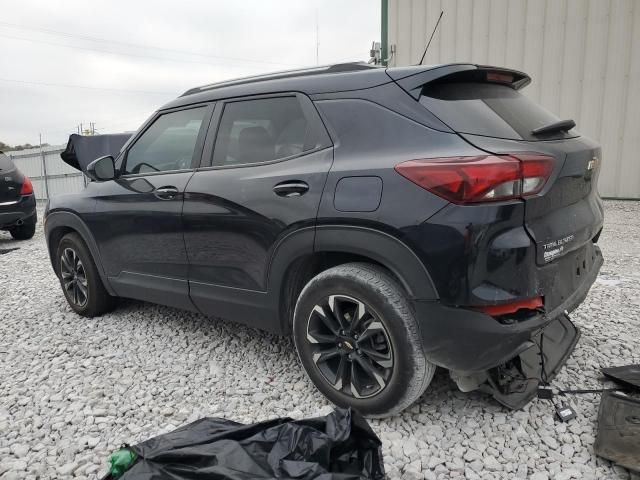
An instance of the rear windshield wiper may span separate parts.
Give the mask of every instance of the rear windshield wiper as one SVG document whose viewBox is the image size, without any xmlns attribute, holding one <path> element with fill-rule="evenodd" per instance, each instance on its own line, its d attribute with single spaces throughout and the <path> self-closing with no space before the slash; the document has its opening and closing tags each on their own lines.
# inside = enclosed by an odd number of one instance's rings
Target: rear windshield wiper
<svg viewBox="0 0 640 480">
<path fill-rule="evenodd" d="M 537 135 L 550 133 L 558 131 L 568 131 L 575 127 L 576 125 L 575 121 L 571 119 L 562 120 L 545 125 L 532 130 L 532 135 Z"/>
</svg>

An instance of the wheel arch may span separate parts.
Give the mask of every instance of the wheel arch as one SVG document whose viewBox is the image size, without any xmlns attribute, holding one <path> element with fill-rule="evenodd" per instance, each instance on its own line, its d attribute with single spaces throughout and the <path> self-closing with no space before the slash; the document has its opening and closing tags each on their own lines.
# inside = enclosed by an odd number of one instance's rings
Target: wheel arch
<svg viewBox="0 0 640 480">
<path fill-rule="evenodd" d="M 415 253 L 404 242 L 389 234 L 372 228 L 344 225 L 325 225 L 314 228 L 310 227 L 291 234 L 278 245 L 271 261 L 267 286 L 273 306 L 279 314 L 281 332 L 289 332 L 294 307 L 299 293 L 309 280 L 324 270 L 342 264 L 354 262 L 365 262 L 379 266 L 389 273 L 405 291 L 410 299 L 423 300 L 435 300 L 439 298 L 432 280 L 427 270 Z"/>
<path fill-rule="evenodd" d="M 392 273 L 401 284 L 411 299 L 428 300 L 435 300 L 439 298 L 434 284 L 428 271 L 422 262 L 412 249 L 398 238 L 388 233 L 372 228 L 362 226 L 342 225 L 323 225 L 317 227 L 315 242 L 315 252 L 336 251 L 354 254 L 370 259 L 384 267 Z"/>
<path fill-rule="evenodd" d="M 104 271 L 101 258 L 97 244 L 91 232 L 85 223 L 77 214 L 67 211 L 56 211 L 48 213 L 45 223 L 45 236 L 51 264 L 56 276 L 60 276 L 59 275 L 55 260 L 57 246 L 62 238 L 69 233 L 77 233 L 82 239 L 89 250 L 96 264 L 99 275 L 105 288 L 110 295 L 116 295 L 109 283 L 108 279 Z"/>
</svg>

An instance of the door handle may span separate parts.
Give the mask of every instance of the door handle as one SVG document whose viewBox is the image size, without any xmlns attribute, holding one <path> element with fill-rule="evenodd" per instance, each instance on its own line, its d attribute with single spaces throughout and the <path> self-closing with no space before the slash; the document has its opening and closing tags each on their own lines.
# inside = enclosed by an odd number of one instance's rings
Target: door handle
<svg viewBox="0 0 640 480">
<path fill-rule="evenodd" d="M 154 190 L 154 195 L 158 198 L 164 200 L 171 200 L 175 198 L 178 194 L 178 189 L 173 186 L 163 186 L 165 187 L 160 187 Z"/>
<path fill-rule="evenodd" d="M 309 190 L 309 186 L 306 182 L 300 181 L 286 181 L 278 184 L 273 187 L 273 191 L 279 196 L 286 197 L 292 197 L 301 196 Z"/>
</svg>

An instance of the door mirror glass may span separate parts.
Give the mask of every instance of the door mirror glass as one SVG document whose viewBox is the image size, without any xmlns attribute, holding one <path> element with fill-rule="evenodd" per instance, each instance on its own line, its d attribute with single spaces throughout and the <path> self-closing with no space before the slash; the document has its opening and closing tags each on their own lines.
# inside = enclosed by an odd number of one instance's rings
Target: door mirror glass
<svg viewBox="0 0 640 480">
<path fill-rule="evenodd" d="M 115 179 L 116 173 L 114 159 L 112 156 L 103 156 L 90 163 L 87 167 L 87 175 L 92 179 L 96 181 L 105 181 Z"/>
</svg>

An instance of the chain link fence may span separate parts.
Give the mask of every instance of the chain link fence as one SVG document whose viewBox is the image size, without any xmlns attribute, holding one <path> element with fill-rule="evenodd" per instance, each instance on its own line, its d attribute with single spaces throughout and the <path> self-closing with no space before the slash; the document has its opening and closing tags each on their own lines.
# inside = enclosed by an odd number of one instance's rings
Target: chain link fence
<svg viewBox="0 0 640 480">
<path fill-rule="evenodd" d="M 66 145 L 58 145 L 19 151 L 3 152 L 12 159 L 19 170 L 30 178 L 33 184 L 35 195 L 38 200 L 46 200 L 58 194 L 78 192 L 86 186 L 88 180 L 84 174 L 64 163 L 60 157 L 60 153 L 65 149 Z"/>
</svg>

